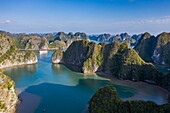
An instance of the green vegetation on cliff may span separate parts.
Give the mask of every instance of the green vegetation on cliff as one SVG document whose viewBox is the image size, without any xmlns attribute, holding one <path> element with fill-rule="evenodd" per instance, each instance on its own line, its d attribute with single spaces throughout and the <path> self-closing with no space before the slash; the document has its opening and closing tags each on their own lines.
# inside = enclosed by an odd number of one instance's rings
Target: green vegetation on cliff
<svg viewBox="0 0 170 113">
<path fill-rule="evenodd" d="M 17 104 L 17 98 L 18 100 L 15 88 L 15 84 L 14 81 L 11 80 L 10 77 L 7 76 L 1 72 L 0 73 L 0 95 L 1 93 L 0 100 L 0 112 L 3 113 L 10 113 L 15 112 L 16 102 Z M 12 100 L 14 101 L 11 101 Z"/>
<path fill-rule="evenodd" d="M 90 42 L 87 46 L 87 59 L 84 61 L 82 69 L 85 71 L 88 71 L 93 72 L 93 70 L 97 70 L 95 68 L 99 66 L 100 66 L 103 61 L 102 55 L 101 52 L 101 46 L 94 42 Z"/>
<path fill-rule="evenodd" d="M 63 32 L 54 33 L 40 34 L 25 34 L 23 33 L 15 34 L 3 31 L 0 31 L 0 34 L 2 34 L 6 36 L 10 37 L 11 42 L 19 49 L 33 50 L 46 49 L 52 49 L 61 50 L 65 49 L 75 40 L 80 40 L 84 39 L 85 40 L 89 40 L 89 38 L 85 33 L 77 32 L 75 34 L 71 33 L 71 32 L 67 34 Z"/>
<path fill-rule="evenodd" d="M 153 36 L 152 36 L 148 33 L 146 33 L 141 36 L 141 38 L 138 43 L 135 47 L 134 49 L 139 53 L 140 57 L 146 61 L 147 62 L 152 62 L 157 64 L 166 65 L 170 65 L 170 33 L 169 33 L 164 32 L 160 34 L 157 37 Z"/>
<path fill-rule="evenodd" d="M 19 51 L 13 43 L 12 44 L 11 38 L 2 34 L 0 34 L 0 49 L 1 47 L 0 54 L 0 68 L 4 68 L 16 65 L 27 64 L 35 63 L 37 62 L 37 58 L 34 52 L 32 51 Z"/>
<path fill-rule="evenodd" d="M 157 79 L 154 77 L 159 77 L 157 76 L 161 75 L 161 71 L 160 73 L 152 64 L 148 63 L 147 63 L 140 58 L 140 57 L 134 49 L 128 48 L 127 44 L 123 43 L 125 44 L 121 44 L 118 50 L 118 51 L 113 58 L 113 64 L 112 71 L 113 75 L 117 76 L 118 78 L 125 79 L 134 80 L 138 81 L 151 80 L 155 81 Z M 149 74 L 148 72 L 149 70 Z"/>
<path fill-rule="evenodd" d="M 153 61 L 151 57 L 153 53 L 156 41 L 155 38 L 156 40 L 156 38 L 147 32 L 143 34 L 139 40 L 137 45 L 136 45 L 134 49 L 137 51 L 141 58 L 145 60 L 147 62 L 153 62 Z"/>
<path fill-rule="evenodd" d="M 60 49 L 64 49 L 67 48 L 66 43 L 64 41 L 60 41 L 56 40 L 56 41 L 50 43 L 52 44 L 48 44 L 48 47 L 51 48 L 56 48 L 62 50 Z"/>
<path fill-rule="evenodd" d="M 155 103 L 151 101 L 134 100 L 130 101 L 122 101 L 118 96 L 118 94 L 115 88 L 114 88 L 110 85 L 106 85 L 106 86 L 101 88 L 94 94 L 90 100 L 88 109 L 89 113 L 169 113 L 170 108 L 170 104 L 158 105 Z"/>
<path fill-rule="evenodd" d="M 154 67 L 154 65 L 150 63 L 146 63 L 137 53 L 134 49 L 127 47 L 129 46 L 125 43 L 121 44 L 117 42 L 107 43 L 101 43 L 99 44 L 85 40 L 81 40 L 77 41 L 74 41 L 65 52 L 62 52 L 62 54 L 57 53 L 58 51 L 55 52 L 52 57 L 53 63 L 62 63 L 69 64 L 80 67 L 83 73 L 97 72 L 101 72 L 109 74 L 114 76 L 118 78 L 119 79 L 123 79 L 137 81 L 143 81 L 151 83 L 156 84 L 163 87 L 168 89 L 169 85 L 170 86 L 169 82 L 166 82 L 170 79 L 167 75 L 163 75 L 158 69 Z M 148 34 L 146 33 L 146 35 L 150 35 Z"/>
</svg>

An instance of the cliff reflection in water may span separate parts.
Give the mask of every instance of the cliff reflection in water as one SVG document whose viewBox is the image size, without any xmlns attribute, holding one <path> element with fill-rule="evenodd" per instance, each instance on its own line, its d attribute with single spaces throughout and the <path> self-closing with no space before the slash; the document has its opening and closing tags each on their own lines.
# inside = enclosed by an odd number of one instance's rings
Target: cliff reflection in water
<svg viewBox="0 0 170 113">
<path fill-rule="evenodd" d="M 79 80 L 82 79 L 93 79 L 102 80 L 106 80 L 107 82 L 109 81 L 104 78 L 98 76 L 92 75 L 83 75 L 82 73 L 78 73 L 71 70 L 69 69 L 71 68 L 67 68 L 69 67 L 61 64 L 52 64 L 51 66 L 53 74 L 54 75 L 55 75 L 57 80 L 55 81 L 59 81 L 61 82 L 57 82 L 62 84 L 65 85 L 63 84 L 70 86 L 74 86 L 78 84 L 79 84 Z M 86 85 L 92 85 L 93 87 L 94 83 L 92 83 L 88 84 L 88 83 Z"/>
<path fill-rule="evenodd" d="M 6 75 L 10 75 L 11 78 L 16 82 L 20 79 L 24 77 L 24 76 L 29 77 L 30 76 L 31 77 L 32 76 L 33 77 L 37 71 L 38 64 L 35 64 L 31 65 L 27 65 L 16 67 L 9 68 L 4 70 L 4 72 Z M 28 74 L 25 74 L 26 73 Z"/>
<path fill-rule="evenodd" d="M 57 75 L 62 75 L 64 71 L 61 67 L 61 65 L 59 64 L 52 64 L 51 68 L 52 66 L 52 71 Z"/>
</svg>

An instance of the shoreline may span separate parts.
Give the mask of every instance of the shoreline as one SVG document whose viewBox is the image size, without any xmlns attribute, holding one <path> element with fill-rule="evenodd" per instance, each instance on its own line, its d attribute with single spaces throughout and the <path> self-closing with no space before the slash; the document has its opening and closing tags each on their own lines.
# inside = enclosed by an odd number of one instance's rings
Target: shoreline
<svg viewBox="0 0 170 113">
<path fill-rule="evenodd" d="M 155 88 L 155 90 L 159 91 L 164 95 L 162 99 L 163 99 L 164 102 L 161 104 L 165 104 L 168 103 L 168 100 L 167 100 L 170 93 L 168 90 L 160 86 L 154 84 L 146 83 L 148 82 L 139 81 L 137 82 L 129 80 L 122 80 L 115 78 L 117 77 L 112 76 L 109 74 L 104 73 L 100 72 L 97 72 L 97 74 L 98 76 L 103 77 L 110 80 L 108 81 L 113 84 L 117 83 L 116 84 L 118 85 L 125 86 L 133 88 L 135 88 L 136 85 L 142 85 L 150 87 Z M 127 98 L 123 98 L 124 101 L 129 100 L 143 100 L 139 98 L 141 98 L 147 95 L 142 92 L 145 92 L 145 89 L 143 86 L 144 89 L 140 88 L 142 89 L 138 89 L 138 94 L 135 94 L 134 96 Z M 114 79 L 116 79 L 120 82 L 115 82 Z M 130 84 L 125 84 L 125 82 L 129 83 Z"/>
<path fill-rule="evenodd" d="M 168 90 L 158 85 L 149 83 L 148 82 L 140 81 L 135 82 L 137 81 L 127 80 L 122 80 L 115 77 L 109 74 L 104 73 L 100 72 L 97 72 L 96 74 L 102 77 L 109 79 L 111 81 L 113 81 L 113 79 L 117 79 L 121 81 L 125 81 L 129 82 L 142 84 L 149 85 L 156 87 L 167 93 L 170 93 Z"/>
<path fill-rule="evenodd" d="M 149 83 L 148 82 L 140 81 L 135 82 L 137 81 L 127 80 L 123 80 L 119 79 L 114 76 L 113 76 L 110 74 L 105 73 L 101 72 L 97 72 L 83 73 L 80 71 L 75 70 L 76 68 L 80 68 L 79 67 L 72 64 L 60 63 L 52 63 L 55 64 L 61 64 L 67 66 L 71 66 L 71 70 L 79 73 L 83 75 L 96 75 L 100 77 L 102 77 L 109 81 L 110 83 L 115 84 L 114 78 L 115 79 L 116 79 L 120 82 L 116 82 L 117 85 L 127 86 L 130 87 L 135 88 L 134 86 L 138 84 L 138 85 L 141 84 L 145 86 L 151 87 L 156 89 L 154 90 L 160 91 L 165 97 L 164 96 L 164 100 L 163 104 L 168 103 L 168 100 L 167 100 L 170 93 L 168 90 L 158 85 Z M 130 99 L 135 100 L 139 99 L 138 100 L 141 98 L 138 99 L 137 97 L 141 96 L 139 95 L 141 94 L 142 95 L 144 94 L 142 93 L 144 89 L 138 89 L 139 92 L 137 93 L 141 93 L 139 94 L 135 95 L 135 96 L 129 98 Z M 125 84 L 126 81 L 127 84 Z M 122 83 L 123 81 L 124 83 Z M 127 99 L 128 101 L 128 97 Z"/>
<path fill-rule="evenodd" d="M 19 64 L 17 65 L 12 65 L 7 67 L 1 68 L 0 69 L 2 69 L 2 71 L 7 69 L 10 68 L 22 66 L 27 65 L 31 65 L 39 63 L 38 62 L 38 61 L 34 63 Z"/>
<path fill-rule="evenodd" d="M 158 85 L 143 81 L 139 81 L 135 82 L 137 81 L 127 80 L 123 80 L 119 79 L 114 76 L 113 76 L 110 74 L 109 74 L 102 72 L 96 72 L 82 73 L 83 72 L 79 71 L 80 69 L 77 71 L 76 69 L 81 67 L 77 66 L 76 66 L 72 64 L 62 63 L 55 63 L 51 62 L 54 64 L 61 64 L 67 66 L 71 66 L 71 69 L 76 72 L 80 73 L 84 75 L 95 75 L 106 78 L 107 80 L 112 81 L 113 79 L 117 79 L 121 81 L 127 81 L 135 83 L 140 83 L 149 85 L 156 86 L 156 87 L 161 89 L 168 93 L 170 93 L 168 90 Z"/>
</svg>

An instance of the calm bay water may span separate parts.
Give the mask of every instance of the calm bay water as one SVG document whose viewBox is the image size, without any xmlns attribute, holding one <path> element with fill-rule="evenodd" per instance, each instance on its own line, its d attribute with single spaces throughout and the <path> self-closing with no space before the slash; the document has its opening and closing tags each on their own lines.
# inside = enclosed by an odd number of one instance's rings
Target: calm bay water
<svg viewBox="0 0 170 113">
<path fill-rule="evenodd" d="M 47 113 L 79 113 L 83 112 L 87 108 L 89 100 L 98 88 L 103 86 L 107 84 L 112 84 L 104 78 L 98 76 L 92 75 L 85 75 L 72 71 L 64 65 L 54 64 L 51 63 L 51 56 L 54 51 L 51 51 L 47 54 L 39 55 L 37 51 L 36 53 L 38 56 L 38 64 L 15 67 L 4 70 L 4 73 L 10 76 L 16 83 L 16 88 L 22 92 L 18 95 L 23 98 L 23 102 L 20 106 L 18 112 L 21 113 L 41 113 L 44 111 Z M 160 91 L 156 88 L 149 85 L 129 82 L 130 81 L 122 81 L 115 79 L 113 86 L 117 89 L 118 93 L 121 98 L 132 98 L 136 96 L 140 99 L 154 101 L 159 104 L 164 103 L 164 93 Z"/>
</svg>

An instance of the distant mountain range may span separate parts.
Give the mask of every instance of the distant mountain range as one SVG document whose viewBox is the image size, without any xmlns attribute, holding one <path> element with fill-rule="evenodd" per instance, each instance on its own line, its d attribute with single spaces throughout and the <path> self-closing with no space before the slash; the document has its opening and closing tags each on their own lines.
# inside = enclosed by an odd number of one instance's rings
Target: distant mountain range
<svg viewBox="0 0 170 113">
<path fill-rule="evenodd" d="M 108 42 L 108 43 L 116 41 L 120 43 L 127 43 L 130 47 L 135 49 L 142 59 L 147 62 L 150 62 L 161 65 L 170 65 L 170 33 L 166 33 L 164 32 L 158 35 L 159 36 L 154 36 L 146 32 L 147 33 L 140 34 L 136 34 L 131 36 L 127 33 L 123 33 L 115 35 L 108 34 L 92 35 L 88 35 L 85 33 L 78 32 L 74 34 L 72 32 L 68 33 L 60 32 L 41 34 L 36 33 L 32 34 L 25 34 L 23 33 L 15 34 L 3 31 L 0 31 L 0 34 L 3 34 L 9 36 L 15 46 L 20 49 L 29 50 L 49 49 L 60 50 L 64 50 L 68 48 L 73 41 L 78 40 L 92 40 L 102 42 Z"/>
<path fill-rule="evenodd" d="M 136 35 L 136 34 L 131 36 L 127 33 L 123 33 L 115 35 L 112 35 L 107 33 L 107 34 L 94 35 L 90 35 L 89 38 L 92 40 L 103 42 L 111 42 L 116 41 L 122 43 L 129 43 L 132 47 L 136 45 L 139 39 L 141 38 L 142 34 Z"/>
</svg>

